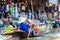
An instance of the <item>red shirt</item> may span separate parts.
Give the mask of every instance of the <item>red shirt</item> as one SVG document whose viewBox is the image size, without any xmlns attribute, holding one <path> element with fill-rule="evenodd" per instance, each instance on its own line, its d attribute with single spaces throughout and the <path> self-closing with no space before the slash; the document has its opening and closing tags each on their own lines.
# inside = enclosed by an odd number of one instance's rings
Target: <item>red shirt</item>
<svg viewBox="0 0 60 40">
<path fill-rule="evenodd" d="M 57 20 L 60 21 L 60 17 L 59 16 Z"/>
</svg>

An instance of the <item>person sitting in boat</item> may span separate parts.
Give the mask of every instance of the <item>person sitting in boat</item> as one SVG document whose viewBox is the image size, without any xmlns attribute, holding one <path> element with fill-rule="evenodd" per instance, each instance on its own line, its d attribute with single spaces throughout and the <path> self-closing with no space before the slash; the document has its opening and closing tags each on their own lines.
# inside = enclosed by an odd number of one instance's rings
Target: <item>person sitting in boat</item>
<svg viewBox="0 0 60 40">
<path fill-rule="evenodd" d="M 20 30 L 24 31 L 24 32 L 28 33 L 29 26 L 25 23 L 26 19 L 27 18 L 21 17 L 20 17 L 18 22 L 20 25 Z"/>
<path fill-rule="evenodd" d="M 21 17 L 20 16 L 18 23 L 20 24 L 20 28 L 19 29 L 23 31 L 23 32 L 22 36 L 25 37 L 27 36 L 29 32 L 29 25 L 27 24 L 26 23 L 27 18 Z M 25 36 L 24 35 L 25 33 Z"/>
<path fill-rule="evenodd" d="M 32 22 L 30 22 L 30 20 L 25 19 L 27 18 L 21 17 L 20 16 L 18 23 L 20 23 L 20 30 L 24 31 L 28 36 L 29 38 L 30 34 L 30 32 L 31 30 L 30 31 L 31 27 L 29 26 L 32 26 Z M 27 23 L 25 22 L 28 21 Z"/>
</svg>

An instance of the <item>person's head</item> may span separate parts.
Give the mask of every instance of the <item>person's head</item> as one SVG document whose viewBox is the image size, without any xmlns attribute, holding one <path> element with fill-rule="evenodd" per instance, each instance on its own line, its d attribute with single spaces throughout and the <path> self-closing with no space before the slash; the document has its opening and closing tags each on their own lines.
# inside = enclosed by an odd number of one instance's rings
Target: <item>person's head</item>
<svg viewBox="0 0 60 40">
<path fill-rule="evenodd" d="M 8 19 L 3 19 L 3 23 L 5 24 L 8 24 Z"/>
</svg>

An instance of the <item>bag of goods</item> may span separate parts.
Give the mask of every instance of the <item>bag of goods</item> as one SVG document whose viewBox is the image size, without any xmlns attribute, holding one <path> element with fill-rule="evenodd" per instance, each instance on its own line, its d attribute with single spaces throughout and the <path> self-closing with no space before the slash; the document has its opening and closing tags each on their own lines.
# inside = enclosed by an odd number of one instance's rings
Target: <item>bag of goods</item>
<svg viewBox="0 0 60 40">
<path fill-rule="evenodd" d="M 53 29 L 52 30 L 52 25 L 50 24 L 48 24 L 46 28 L 46 33 L 51 33 Z"/>
<path fill-rule="evenodd" d="M 34 36 L 39 36 L 39 31 L 40 30 L 36 29 L 34 31 Z"/>
<path fill-rule="evenodd" d="M 34 28 L 34 30 L 37 29 L 39 29 L 39 26 L 37 24 Z"/>
<path fill-rule="evenodd" d="M 11 33 L 15 30 L 14 29 L 12 25 L 10 25 L 3 30 L 3 34 L 6 34 Z"/>
<path fill-rule="evenodd" d="M 41 35 L 45 34 L 46 30 L 46 27 L 44 26 L 40 27 L 39 28 L 39 34 Z"/>
<path fill-rule="evenodd" d="M 34 30 L 34 36 L 38 36 L 39 34 L 39 26 L 37 25 L 35 25 Z"/>
</svg>

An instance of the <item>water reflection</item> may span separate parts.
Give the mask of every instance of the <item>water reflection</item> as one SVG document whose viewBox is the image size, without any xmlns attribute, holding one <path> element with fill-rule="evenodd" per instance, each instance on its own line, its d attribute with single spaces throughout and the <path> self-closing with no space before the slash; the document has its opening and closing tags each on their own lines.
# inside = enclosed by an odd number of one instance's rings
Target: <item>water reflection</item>
<svg viewBox="0 0 60 40">
<path fill-rule="evenodd" d="M 22 39 L 20 40 L 60 40 L 60 33 L 58 32 L 59 33 L 54 33 L 46 34 L 42 36 L 30 38 Z"/>
<path fill-rule="evenodd" d="M 22 40 L 60 40 L 60 37 L 37 37 L 33 38 L 21 39 Z"/>
</svg>

